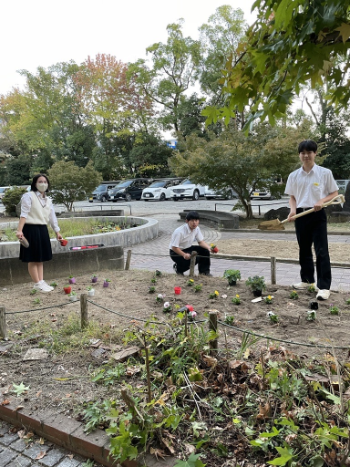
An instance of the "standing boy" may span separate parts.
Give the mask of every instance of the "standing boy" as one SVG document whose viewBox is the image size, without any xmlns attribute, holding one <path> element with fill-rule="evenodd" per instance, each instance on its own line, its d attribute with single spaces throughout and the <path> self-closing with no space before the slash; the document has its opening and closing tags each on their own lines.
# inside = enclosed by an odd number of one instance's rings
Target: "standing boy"
<svg viewBox="0 0 350 467">
<path fill-rule="evenodd" d="M 296 235 L 299 246 L 299 257 L 301 282 L 292 285 L 296 289 L 305 289 L 310 285 L 315 285 L 314 266 L 312 250 L 313 243 L 316 255 L 317 285 L 317 300 L 327 300 L 330 296 L 331 278 L 331 268 L 328 248 L 326 211 L 322 209 L 322 205 L 338 195 L 338 187 L 330 170 L 315 164 L 315 160 L 317 153 L 317 144 L 310 139 L 300 142 L 298 150 L 302 167 L 296 170 L 289 175 L 286 186 L 285 193 L 290 195 L 289 206 L 290 204 L 289 222 L 297 214 L 314 207 L 315 212 L 309 214 L 296 219 L 295 224 Z"/>
<path fill-rule="evenodd" d="M 196 250 L 197 254 L 196 259 L 196 264 L 198 264 L 199 273 L 205 275 L 210 275 L 210 246 L 206 243 L 198 225 L 199 225 L 199 213 L 196 211 L 189 211 L 186 216 L 186 223 L 175 230 L 172 235 L 171 241 L 169 246 L 171 259 L 174 261 L 174 268 L 177 274 L 182 275 L 186 271 L 190 269 L 191 252 Z M 198 245 L 191 245 L 195 239 L 198 243 Z"/>
</svg>

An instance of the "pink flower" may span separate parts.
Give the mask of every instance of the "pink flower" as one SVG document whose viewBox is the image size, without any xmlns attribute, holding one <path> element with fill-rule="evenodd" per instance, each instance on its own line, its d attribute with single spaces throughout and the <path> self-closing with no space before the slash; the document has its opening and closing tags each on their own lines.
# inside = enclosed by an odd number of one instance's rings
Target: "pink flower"
<svg viewBox="0 0 350 467">
<path fill-rule="evenodd" d="M 191 311 L 190 313 L 193 320 L 197 315 L 196 311 Z"/>
</svg>

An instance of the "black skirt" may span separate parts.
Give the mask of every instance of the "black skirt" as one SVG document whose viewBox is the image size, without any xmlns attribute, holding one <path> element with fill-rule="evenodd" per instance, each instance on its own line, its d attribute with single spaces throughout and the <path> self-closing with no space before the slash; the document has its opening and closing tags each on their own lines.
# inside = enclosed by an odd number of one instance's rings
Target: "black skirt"
<svg viewBox="0 0 350 467">
<path fill-rule="evenodd" d="M 43 262 L 48 261 L 52 259 L 52 253 L 51 244 L 49 236 L 48 229 L 46 225 L 41 225 L 25 224 L 23 228 L 23 236 L 27 239 L 29 243 L 29 248 L 24 248 L 21 244 L 20 249 L 20 254 L 19 259 L 26 263 L 31 262 Z"/>
</svg>

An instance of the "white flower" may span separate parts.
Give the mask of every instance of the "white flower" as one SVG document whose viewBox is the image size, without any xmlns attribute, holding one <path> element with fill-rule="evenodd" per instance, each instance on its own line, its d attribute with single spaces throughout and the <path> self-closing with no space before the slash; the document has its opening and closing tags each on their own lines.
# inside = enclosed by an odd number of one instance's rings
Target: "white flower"
<svg viewBox="0 0 350 467">
<path fill-rule="evenodd" d="M 221 296 L 223 297 L 222 298 L 226 299 L 227 297 L 227 295 L 225 294 Z"/>
<path fill-rule="evenodd" d="M 191 311 L 190 313 L 193 319 L 194 318 L 198 315 L 197 314 L 196 311 Z"/>
<path fill-rule="evenodd" d="M 165 302 L 164 304 L 164 308 L 166 308 L 170 307 L 170 303 L 169 302 Z"/>
</svg>

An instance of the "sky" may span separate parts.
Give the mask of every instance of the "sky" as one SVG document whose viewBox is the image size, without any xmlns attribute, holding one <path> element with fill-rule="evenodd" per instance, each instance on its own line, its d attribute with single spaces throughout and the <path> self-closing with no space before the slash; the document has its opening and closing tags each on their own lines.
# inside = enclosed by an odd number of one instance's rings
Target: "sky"
<svg viewBox="0 0 350 467">
<path fill-rule="evenodd" d="M 94 57 L 99 53 L 111 54 L 126 64 L 146 57 L 146 48 L 156 42 L 166 42 L 167 38 L 166 26 L 182 17 L 185 21 L 183 31 L 185 36 L 190 36 L 194 39 L 198 39 L 198 27 L 205 23 L 218 7 L 227 4 L 243 10 L 246 21 L 250 24 L 254 21 L 255 15 L 250 13 L 253 0 L 242 1 L 237 0 L 165 0 L 14 0 L 9 1 L 3 0 L 0 5 L 1 23 L 1 44 L 0 94 L 7 94 L 15 86 L 23 87 L 24 80 L 16 71 L 24 69 L 34 73 L 39 66 L 46 68 L 59 62 L 75 61 L 79 65 L 89 56 Z"/>
</svg>

